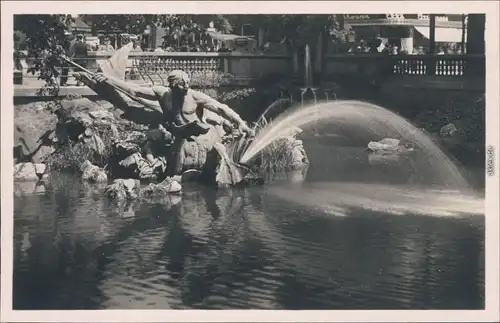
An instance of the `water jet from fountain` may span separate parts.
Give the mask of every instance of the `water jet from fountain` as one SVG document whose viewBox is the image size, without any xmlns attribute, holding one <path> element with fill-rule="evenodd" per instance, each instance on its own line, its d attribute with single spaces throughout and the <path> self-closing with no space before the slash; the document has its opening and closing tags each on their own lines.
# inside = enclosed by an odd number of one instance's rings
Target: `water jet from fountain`
<svg viewBox="0 0 500 323">
<path fill-rule="evenodd" d="M 300 87 L 301 93 L 301 103 L 303 106 L 304 102 L 304 98 L 305 94 L 309 91 L 312 93 L 313 97 L 314 103 L 317 103 L 317 99 L 316 92 L 318 88 L 313 87 L 313 86 L 312 63 L 310 53 L 310 49 L 308 44 L 306 44 L 305 47 L 304 52 L 305 50 L 304 59 L 304 87 Z"/>
<path fill-rule="evenodd" d="M 430 137 L 403 118 L 388 110 L 379 106 L 361 101 L 339 100 L 339 101 L 293 107 L 279 116 L 272 122 L 264 127 L 242 155 L 240 162 L 247 164 L 253 158 L 286 131 L 291 128 L 297 127 L 301 128 L 319 121 L 339 126 L 348 129 L 366 133 L 378 140 L 389 137 L 407 140 L 417 147 L 424 157 L 425 169 L 432 172 L 431 177 L 440 185 L 457 189 L 469 189 L 469 185 L 461 173 L 457 165 L 434 143 Z"/>
</svg>

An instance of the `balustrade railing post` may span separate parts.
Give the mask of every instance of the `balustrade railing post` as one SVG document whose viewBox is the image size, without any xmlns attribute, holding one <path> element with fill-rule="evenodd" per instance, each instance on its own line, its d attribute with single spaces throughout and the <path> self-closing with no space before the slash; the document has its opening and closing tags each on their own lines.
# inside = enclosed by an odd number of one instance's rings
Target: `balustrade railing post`
<svg viewBox="0 0 500 323">
<path fill-rule="evenodd" d="M 14 80 L 14 84 L 18 85 L 22 85 L 23 83 L 23 78 L 24 68 L 22 63 L 22 59 L 18 57 L 16 57 L 14 61 L 14 76 L 13 74 Z"/>
<path fill-rule="evenodd" d="M 94 54 L 88 55 L 87 58 L 87 68 L 90 70 L 97 70 L 98 65 L 99 67 L 98 57 L 95 53 Z M 107 59 L 107 58 L 108 57 L 104 58 Z"/>
<path fill-rule="evenodd" d="M 464 57 L 465 61 L 464 71 L 464 75 L 471 76 L 485 75 L 485 56 L 483 55 L 482 57 L 478 56 L 469 55 L 465 55 Z"/>
<path fill-rule="evenodd" d="M 230 65 L 229 58 L 227 57 L 222 57 L 223 72 L 226 73 L 230 73 Z"/>
<path fill-rule="evenodd" d="M 437 58 L 435 54 L 431 54 L 433 55 L 428 55 L 426 61 L 426 68 L 425 75 L 428 76 L 435 76 L 436 74 L 436 70 Z"/>
</svg>

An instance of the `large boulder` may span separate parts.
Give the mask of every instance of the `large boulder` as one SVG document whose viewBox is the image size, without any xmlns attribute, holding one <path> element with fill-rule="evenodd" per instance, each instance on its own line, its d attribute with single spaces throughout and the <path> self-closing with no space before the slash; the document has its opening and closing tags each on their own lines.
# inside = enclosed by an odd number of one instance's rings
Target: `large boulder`
<svg viewBox="0 0 500 323">
<path fill-rule="evenodd" d="M 32 163 L 19 163 L 14 166 L 14 180 L 23 181 L 38 181 L 39 177 L 36 173 L 36 169 Z"/>
<path fill-rule="evenodd" d="M 29 163 L 19 163 L 14 166 L 14 180 L 19 181 L 37 181 L 43 178 L 44 174 L 45 176 L 46 166 L 43 164 L 36 164 L 27 162 Z"/>
<path fill-rule="evenodd" d="M 287 145 L 289 148 L 290 159 L 289 162 L 288 170 L 297 170 L 309 167 L 309 161 L 303 145 L 303 141 L 296 138 L 303 133 L 302 129 L 297 127 L 293 127 L 287 129 L 280 134 L 281 138 L 287 141 Z"/>
<path fill-rule="evenodd" d="M 125 199 L 134 199 L 138 198 L 140 190 L 140 181 L 132 179 L 115 179 L 113 183 L 107 186 L 104 193 L 108 198 L 120 200 Z"/>
<path fill-rule="evenodd" d="M 145 198 L 151 198 L 165 196 L 172 194 L 179 194 L 182 190 L 182 186 L 176 181 L 170 178 L 166 178 L 163 182 L 155 184 L 152 183 L 142 189 L 139 180 L 133 179 L 115 179 L 112 184 L 108 185 L 105 190 L 105 195 L 110 198 L 116 200 L 121 200 L 125 199 L 130 200 L 136 199 L 140 197 Z"/>
<path fill-rule="evenodd" d="M 303 145 L 303 141 L 296 138 L 304 131 L 297 127 L 295 127 L 286 129 L 279 133 L 278 138 L 274 141 L 261 152 L 261 159 L 256 163 L 260 163 L 260 167 L 266 170 L 271 170 L 275 172 L 284 172 L 308 168 L 310 163 Z"/>
<path fill-rule="evenodd" d="M 104 107 L 97 103 L 85 98 L 77 98 L 79 99 L 66 100 L 60 101 L 60 108 L 55 112 L 59 119 L 57 131 L 60 142 L 64 144 L 70 141 L 82 144 L 85 150 L 92 153 L 89 157 L 99 161 L 105 160 L 111 150 L 112 141 L 119 140 L 120 136 L 121 120 L 116 118 L 112 111 L 112 107 L 108 106 Z"/>
<path fill-rule="evenodd" d="M 451 138 L 457 135 L 458 135 L 458 130 L 455 124 L 451 123 L 449 123 L 441 128 L 440 131 L 440 136 L 444 138 Z"/>
<path fill-rule="evenodd" d="M 172 194 L 181 192 L 182 188 L 181 184 L 176 181 L 171 179 L 172 178 L 168 178 L 160 183 L 156 184 L 151 183 L 146 187 L 140 190 L 140 195 L 143 197 L 150 197 L 154 196 Z"/>
<path fill-rule="evenodd" d="M 407 157 L 410 153 L 414 151 L 413 145 L 409 143 L 401 143 L 400 139 L 389 138 L 385 138 L 377 142 L 372 141 L 368 143 L 367 151 L 369 152 L 368 157 L 368 163 L 371 165 L 396 165 L 401 163 L 403 157 Z"/>
<path fill-rule="evenodd" d="M 107 182 L 108 179 L 105 171 L 97 166 L 93 165 L 90 161 L 87 160 L 81 165 L 80 170 L 82 174 L 82 179 L 86 181 L 94 182 L 98 183 L 99 182 Z"/>
<path fill-rule="evenodd" d="M 305 168 L 309 166 L 309 161 L 307 155 L 303 146 L 303 144 L 302 140 L 294 139 L 290 138 L 291 142 L 292 140 L 291 147 L 291 153 L 290 151 L 291 156 L 290 169 L 293 170 L 297 170 Z"/>
<path fill-rule="evenodd" d="M 375 153 L 386 154 L 391 154 L 397 152 L 400 142 L 400 140 L 391 138 L 385 138 L 377 142 L 373 141 L 370 141 L 367 146 L 368 150 Z"/>
<path fill-rule="evenodd" d="M 62 100 L 60 103 L 60 108 L 55 112 L 58 117 L 61 124 L 64 125 L 68 133 L 67 134 L 71 139 L 76 140 L 86 129 L 90 128 L 102 131 L 109 130 L 114 137 L 119 135 L 116 125 L 119 121 L 115 117 L 110 106 L 105 107 L 97 103 L 85 98 L 78 98 L 80 99 L 66 100 Z M 111 125 L 115 125 L 115 127 L 110 129 Z"/>
<path fill-rule="evenodd" d="M 58 116 L 65 121 L 78 123 L 84 126 L 89 126 L 95 124 L 107 125 L 115 121 L 115 115 L 110 111 L 111 107 L 108 106 L 104 107 L 97 103 L 85 98 L 78 98 L 80 99 L 66 100 L 61 101 L 60 107 L 57 111 Z"/>
<path fill-rule="evenodd" d="M 44 175 L 47 168 L 45 164 L 37 163 L 39 164 L 34 164 L 35 170 L 38 176 L 40 176 Z"/>
<path fill-rule="evenodd" d="M 55 150 L 52 144 L 56 141 L 54 131 L 56 127 L 57 117 L 52 112 L 48 103 L 36 102 L 30 104 L 17 106 L 14 110 L 14 158 L 18 161 L 28 161 L 36 163 L 44 162 L 48 156 L 52 154 Z"/>
<path fill-rule="evenodd" d="M 385 138 L 377 142 L 370 141 L 367 146 L 367 150 L 373 154 L 385 155 L 398 154 L 405 154 L 413 151 L 415 149 L 408 143 L 404 144 L 403 145 L 399 139 L 389 138 Z"/>
</svg>

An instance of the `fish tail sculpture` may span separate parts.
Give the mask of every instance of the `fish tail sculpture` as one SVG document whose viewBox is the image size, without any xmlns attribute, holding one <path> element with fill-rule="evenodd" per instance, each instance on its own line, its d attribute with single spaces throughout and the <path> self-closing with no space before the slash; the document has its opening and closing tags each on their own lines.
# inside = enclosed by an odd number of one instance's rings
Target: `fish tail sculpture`
<svg viewBox="0 0 500 323">
<path fill-rule="evenodd" d="M 127 112 L 139 108 L 161 113 L 161 109 L 158 102 L 144 99 L 124 93 L 116 88 L 107 83 L 97 83 L 93 78 L 94 75 L 85 71 L 79 71 L 72 74 L 75 78 L 93 90 L 100 97 L 108 101 L 117 107 Z M 110 58 L 99 64 L 97 72 L 102 72 L 107 78 L 112 79 L 125 80 L 126 71 L 129 60 L 129 55 L 132 49 L 132 44 L 127 44 L 115 52 Z"/>
</svg>

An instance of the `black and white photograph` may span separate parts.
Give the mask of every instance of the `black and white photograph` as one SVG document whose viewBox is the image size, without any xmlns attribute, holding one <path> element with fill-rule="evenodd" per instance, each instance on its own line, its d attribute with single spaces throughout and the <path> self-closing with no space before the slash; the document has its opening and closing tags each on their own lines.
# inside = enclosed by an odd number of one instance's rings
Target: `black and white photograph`
<svg viewBox="0 0 500 323">
<path fill-rule="evenodd" d="M 82 321 L 87 314 L 71 314 L 71 310 L 87 310 L 99 317 L 93 310 L 203 310 L 273 310 L 288 313 L 288 320 L 308 319 L 297 310 L 331 310 L 330 319 L 336 319 L 334 310 L 466 310 L 465 314 L 450 313 L 453 320 L 498 321 L 498 162 L 494 156 L 498 147 L 498 2 L 440 2 L 414 2 L 410 7 L 399 1 L 364 6 L 353 3 L 311 2 L 310 10 L 292 8 L 308 2 L 205 2 L 75 2 L 2 2 L 2 231 L 2 321 L 44 321 L 44 313 L 50 313 L 50 320 Z M 153 320 L 134 311 L 99 321 Z M 241 312 L 233 321 L 254 321 Z M 419 320 L 402 314 L 397 321 Z M 158 320 L 173 320 L 165 315 L 158 314 Z"/>
</svg>

